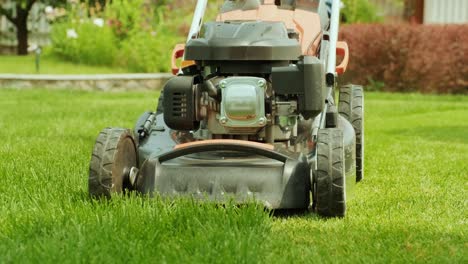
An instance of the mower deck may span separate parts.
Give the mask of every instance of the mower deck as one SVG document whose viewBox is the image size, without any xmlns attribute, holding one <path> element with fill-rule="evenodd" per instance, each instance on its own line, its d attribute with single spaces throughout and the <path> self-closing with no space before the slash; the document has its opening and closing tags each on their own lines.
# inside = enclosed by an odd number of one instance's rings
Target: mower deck
<svg viewBox="0 0 468 264">
<path fill-rule="evenodd" d="M 157 194 L 163 197 L 174 197 L 187 196 L 220 203 L 232 200 L 241 203 L 255 200 L 264 204 L 269 209 L 292 209 L 307 208 L 310 203 L 309 195 L 310 185 L 309 167 L 306 157 L 302 154 L 288 152 L 284 149 L 275 149 L 269 145 L 258 143 L 248 143 L 238 140 L 213 140 L 206 142 L 196 142 L 176 145 L 175 141 L 170 137 L 171 133 L 169 128 L 164 125 L 162 116 L 158 116 L 156 121 L 158 129 L 151 134 L 146 141 L 140 142 L 139 153 L 141 163 L 140 176 L 137 182 L 137 190 L 143 193 L 152 195 Z M 168 145 L 166 149 L 150 147 L 157 142 L 173 142 L 172 147 Z"/>
</svg>

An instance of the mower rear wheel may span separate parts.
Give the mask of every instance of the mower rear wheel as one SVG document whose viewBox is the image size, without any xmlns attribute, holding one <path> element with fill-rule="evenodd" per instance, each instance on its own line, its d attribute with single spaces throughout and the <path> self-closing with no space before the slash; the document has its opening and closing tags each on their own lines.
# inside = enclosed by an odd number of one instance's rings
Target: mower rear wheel
<svg viewBox="0 0 468 264">
<path fill-rule="evenodd" d="M 343 131 L 338 128 L 329 128 L 325 129 L 319 130 L 318 134 L 317 149 L 316 153 L 317 157 L 317 169 L 314 174 L 314 181 L 313 192 L 315 204 L 314 206 L 318 214 L 327 217 L 342 217 L 345 215 L 346 207 L 345 173 L 344 158 L 344 144 Z"/>
<path fill-rule="evenodd" d="M 106 128 L 100 132 L 94 147 L 90 163 L 88 186 L 89 194 L 93 197 L 102 197 L 100 196 L 110 197 L 112 193 L 122 193 L 123 191 L 132 189 L 129 178 L 130 171 L 132 167 L 136 167 L 138 161 L 135 141 L 131 131 L 127 129 L 117 128 Z"/>
<path fill-rule="evenodd" d="M 362 86 L 352 85 L 347 85 L 340 88 L 338 109 L 340 114 L 348 120 L 352 125 L 355 131 L 356 137 L 356 182 L 360 182 L 364 177 L 364 94 Z"/>
</svg>

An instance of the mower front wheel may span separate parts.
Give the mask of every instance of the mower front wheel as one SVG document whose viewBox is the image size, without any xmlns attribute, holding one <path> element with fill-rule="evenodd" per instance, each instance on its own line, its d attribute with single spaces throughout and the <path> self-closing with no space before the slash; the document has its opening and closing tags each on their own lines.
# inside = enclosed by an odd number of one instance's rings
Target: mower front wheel
<svg viewBox="0 0 468 264">
<path fill-rule="evenodd" d="M 314 206 L 319 215 L 327 217 L 342 217 L 345 215 L 346 205 L 345 173 L 344 158 L 344 146 L 343 131 L 338 128 L 327 128 L 319 130 L 318 134 L 317 151 L 317 169 L 314 174 L 314 179 L 313 192 L 315 205 Z"/>
<path fill-rule="evenodd" d="M 130 172 L 138 163 L 136 147 L 135 141 L 131 131 L 127 129 L 117 128 L 106 128 L 100 132 L 95 144 L 90 163 L 88 186 L 89 194 L 93 197 L 110 197 L 112 193 L 121 193 L 132 188 L 129 177 Z"/>
</svg>

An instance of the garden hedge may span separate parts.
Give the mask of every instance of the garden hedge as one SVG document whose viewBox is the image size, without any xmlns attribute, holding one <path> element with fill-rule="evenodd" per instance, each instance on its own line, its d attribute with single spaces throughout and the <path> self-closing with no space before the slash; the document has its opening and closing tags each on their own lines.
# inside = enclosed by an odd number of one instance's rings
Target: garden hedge
<svg viewBox="0 0 468 264">
<path fill-rule="evenodd" d="M 350 63 L 345 78 L 345 82 L 367 85 L 369 89 L 389 91 L 406 92 L 443 93 L 457 93 L 468 94 L 468 25 L 420 25 L 398 24 L 355 24 L 343 26 L 340 33 L 340 39 L 347 41 L 350 47 Z"/>
</svg>

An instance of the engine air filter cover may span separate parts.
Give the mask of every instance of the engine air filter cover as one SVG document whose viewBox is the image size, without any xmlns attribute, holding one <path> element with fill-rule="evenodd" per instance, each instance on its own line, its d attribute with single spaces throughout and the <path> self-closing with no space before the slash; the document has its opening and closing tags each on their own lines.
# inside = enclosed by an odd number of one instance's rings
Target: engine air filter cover
<svg viewBox="0 0 468 264">
<path fill-rule="evenodd" d="M 221 124 L 226 127 L 253 127 L 255 128 L 266 126 L 265 107 L 264 101 L 265 97 L 266 80 L 262 78 L 250 77 L 231 77 L 220 82 L 220 87 L 222 90 L 222 94 L 221 111 L 219 120 Z"/>
</svg>

